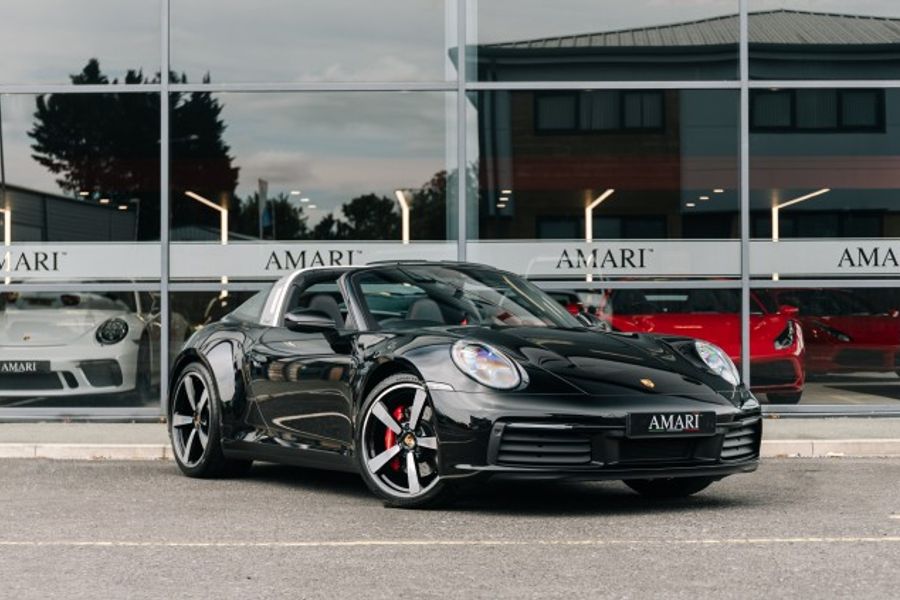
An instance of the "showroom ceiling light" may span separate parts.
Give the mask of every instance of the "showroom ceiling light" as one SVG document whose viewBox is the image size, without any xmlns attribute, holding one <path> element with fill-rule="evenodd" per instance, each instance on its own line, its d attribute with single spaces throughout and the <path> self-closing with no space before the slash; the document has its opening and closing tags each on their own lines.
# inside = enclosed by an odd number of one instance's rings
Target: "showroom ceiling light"
<svg viewBox="0 0 900 600">
<path fill-rule="evenodd" d="M 710 199 L 710 196 L 705 195 L 701 195 L 700 197 L 699 195 L 699 200 L 704 201 L 706 201 Z"/>
<path fill-rule="evenodd" d="M 303 203 L 308 203 L 310 202 L 310 198 L 308 197 L 302 197 L 304 198 L 300 198 L 300 202 Z"/>
<path fill-rule="evenodd" d="M 118 210 L 122 211 L 126 211 L 128 210 L 128 206 L 124 204 L 120 204 L 119 206 L 118 204 Z"/>
<path fill-rule="evenodd" d="M 290 195 L 294 196 L 298 196 L 302 193 L 301 192 L 300 190 L 291 190 L 290 193 Z"/>
<path fill-rule="evenodd" d="M 724 193 L 725 190 L 721 188 L 715 188 L 717 189 L 713 189 L 713 193 L 719 194 Z"/>
<path fill-rule="evenodd" d="M 308 207 L 310 210 L 314 210 L 317 209 L 317 205 L 313 204 L 309 204 Z"/>
<path fill-rule="evenodd" d="M 512 190 L 510 189 L 503 189 L 505 190 L 501 190 L 501 194 L 506 195 L 510 195 L 512 194 Z"/>
<path fill-rule="evenodd" d="M 89 196 L 91 192 L 87 191 L 80 191 L 79 194 L 79 196 L 84 197 Z"/>
<path fill-rule="evenodd" d="M 693 202 L 689 202 L 684 205 L 688 208 L 693 208 L 697 205 Z"/>
<path fill-rule="evenodd" d="M 408 199 L 405 190 L 395 190 L 395 196 L 401 208 L 401 228 L 402 244 L 409 244 L 410 240 L 410 208 Z"/>
<path fill-rule="evenodd" d="M 99 201 L 100 204 L 105 205 L 109 204 L 110 203 L 110 199 L 108 198 L 101 198 Z"/>
</svg>

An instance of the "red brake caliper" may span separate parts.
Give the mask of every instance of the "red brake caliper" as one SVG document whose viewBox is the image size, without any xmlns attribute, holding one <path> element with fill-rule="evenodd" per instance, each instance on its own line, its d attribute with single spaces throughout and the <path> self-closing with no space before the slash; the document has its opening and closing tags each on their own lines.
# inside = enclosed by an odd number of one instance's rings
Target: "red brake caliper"
<svg viewBox="0 0 900 600">
<path fill-rule="evenodd" d="M 395 445 L 397 440 L 396 435 L 391 429 L 387 429 L 385 433 L 385 449 L 389 449 Z M 405 409 L 401 404 L 393 410 L 392 415 L 398 423 L 402 422 Z M 400 457 L 395 457 L 389 464 L 390 468 L 395 471 L 400 471 Z"/>
</svg>

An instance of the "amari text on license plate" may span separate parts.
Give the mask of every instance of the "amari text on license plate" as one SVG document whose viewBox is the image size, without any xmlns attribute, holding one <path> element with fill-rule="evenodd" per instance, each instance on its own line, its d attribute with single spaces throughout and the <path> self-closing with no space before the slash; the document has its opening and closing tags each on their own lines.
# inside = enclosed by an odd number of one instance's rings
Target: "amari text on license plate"
<svg viewBox="0 0 900 600">
<path fill-rule="evenodd" d="M 699 436 L 716 434 L 716 414 L 712 412 L 678 412 L 676 413 L 629 413 L 626 418 L 626 436 L 631 437 L 682 436 Z"/>
<path fill-rule="evenodd" d="M 28 374 L 50 372 L 50 361 L 13 360 L 0 360 L 0 375 L 15 375 L 19 374 L 23 375 Z"/>
</svg>

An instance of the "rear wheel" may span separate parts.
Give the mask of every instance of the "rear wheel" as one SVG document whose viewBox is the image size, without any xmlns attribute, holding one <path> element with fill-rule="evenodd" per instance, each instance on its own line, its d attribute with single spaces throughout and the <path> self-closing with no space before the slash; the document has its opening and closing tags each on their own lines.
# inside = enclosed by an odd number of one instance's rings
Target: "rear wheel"
<svg viewBox="0 0 900 600">
<path fill-rule="evenodd" d="M 434 505 L 447 500 L 452 487 L 439 476 L 439 442 L 434 424 L 435 416 L 425 385 L 416 376 L 409 374 L 397 374 L 387 378 L 374 388 L 365 401 L 361 410 L 362 420 L 357 429 L 356 449 L 361 473 L 369 488 L 389 506 L 405 508 L 419 508 Z"/>
<path fill-rule="evenodd" d="M 219 400 L 208 371 L 201 363 L 191 363 L 180 373 L 171 398 L 168 425 L 175 460 L 183 473 L 189 477 L 210 478 L 241 475 L 249 471 L 252 461 L 226 459 L 223 453 L 221 443 L 221 412 Z"/>
<path fill-rule="evenodd" d="M 767 393 L 767 399 L 770 404 L 799 404 L 803 392 L 790 392 L 788 393 Z"/>
<path fill-rule="evenodd" d="M 686 497 L 701 491 L 714 482 L 717 478 L 703 477 L 686 477 L 682 478 L 652 479 L 624 480 L 626 485 L 643 496 L 651 498 L 677 498 Z"/>
</svg>

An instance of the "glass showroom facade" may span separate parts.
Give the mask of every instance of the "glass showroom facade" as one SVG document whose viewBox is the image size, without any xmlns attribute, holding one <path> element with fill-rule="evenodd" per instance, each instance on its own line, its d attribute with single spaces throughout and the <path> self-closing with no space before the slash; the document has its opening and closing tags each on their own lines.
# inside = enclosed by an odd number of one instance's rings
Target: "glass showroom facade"
<svg viewBox="0 0 900 600">
<path fill-rule="evenodd" d="M 37 0 L 5 3 L 0 32 L 0 417 L 85 414 L 158 415 L 170 361 L 186 338 L 294 268 L 393 259 L 472 260 L 526 274 L 574 311 L 586 310 L 620 330 L 682 334 L 709 339 L 729 351 L 769 411 L 897 413 L 900 403 L 900 5 L 890 0 L 627 0 L 307 0 L 132 0 Z"/>
</svg>

